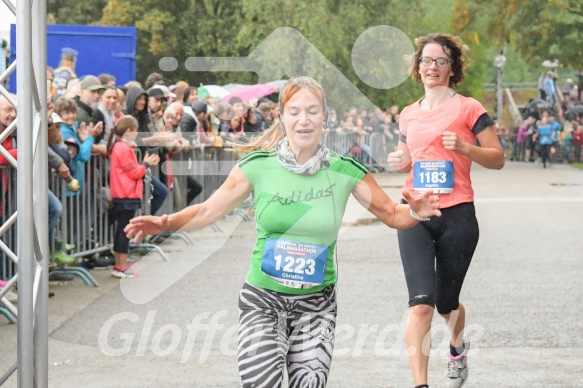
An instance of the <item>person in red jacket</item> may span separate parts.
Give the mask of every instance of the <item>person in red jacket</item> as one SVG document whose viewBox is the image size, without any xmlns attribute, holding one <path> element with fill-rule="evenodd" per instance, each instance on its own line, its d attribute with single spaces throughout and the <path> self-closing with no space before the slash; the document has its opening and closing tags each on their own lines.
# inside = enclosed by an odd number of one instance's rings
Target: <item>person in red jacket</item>
<svg viewBox="0 0 583 388">
<path fill-rule="evenodd" d="M 2 95 L 0 95 L 0 133 L 4 132 L 7 128 L 16 118 L 17 114 L 15 106 Z M 17 151 L 15 147 L 13 147 L 13 139 L 12 135 L 6 138 L 2 143 L 2 145 L 9 153 L 12 156 L 16 159 L 17 157 Z M 0 153 L 0 165 L 8 165 L 9 163 L 7 159 Z"/>
<path fill-rule="evenodd" d="M 17 114 L 15 106 L 4 96 L 0 94 L 0 134 L 5 131 L 16 118 Z M 0 146 L 4 147 L 13 158 L 17 160 L 17 151 L 14 140 L 12 135 L 9 135 L 0 145 Z M 9 175 L 6 170 L 0 170 L 0 185 L 4 193 L 7 192 Z M 4 155 L 0 153 L 0 164 L 5 166 L 10 165 L 9 161 Z M 0 203 L 0 216 L 4 215 L 4 204 Z M 15 101 L 16 96 L 11 95 Z"/>
<path fill-rule="evenodd" d="M 136 145 L 135 141 L 138 131 L 138 122 L 134 117 L 127 115 L 119 119 L 111 131 L 108 139 L 107 153 L 110 159 L 110 190 L 116 224 L 114 239 L 115 265 L 113 269 L 112 276 L 120 278 L 132 278 L 138 274 L 129 266 L 128 261 L 129 240 L 123 231 L 129 220 L 135 216 L 135 211 L 141 207 L 141 201 L 143 190 L 143 184 L 142 179 L 150 165 L 157 165 L 160 159 L 158 155 L 149 154 L 145 156 L 142 163 L 138 163 L 133 149 Z"/>
</svg>

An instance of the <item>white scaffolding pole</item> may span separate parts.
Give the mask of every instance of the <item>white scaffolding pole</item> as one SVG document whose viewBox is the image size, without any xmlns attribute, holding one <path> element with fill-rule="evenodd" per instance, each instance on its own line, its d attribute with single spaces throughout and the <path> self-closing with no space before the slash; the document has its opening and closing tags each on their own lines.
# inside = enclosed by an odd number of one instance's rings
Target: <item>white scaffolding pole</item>
<svg viewBox="0 0 583 388">
<path fill-rule="evenodd" d="M 33 363 L 37 388 L 48 388 L 48 262 L 49 258 L 48 225 L 48 166 L 47 97 L 47 52 L 46 15 L 46 0 L 33 0 L 32 5 L 32 48 L 34 79 L 36 83 L 33 87 L 40 99 L 40 110 L 35 109 L 35 123 L 39 123 L 39 128 L 35 128 L 37 143 L 32 145 L 34 151 L 33 160 L 33 175 L 35 184 L 33 194 L 33 214 L 40 251 L 35 255 L 38 263 L 36 275 L 40 282 L 38 287 L 36 297 L 34 321 L 34 358 Z M 40 268 L 40 277 L 38 273 Z"/>
<path fill-rule="evenodd" d="M 4 140 L 17 126 L 18 152 L 18 162 L 11 163 L 16 169 L 17 182 L 16 205 L 17 210 L 0 228 L 1 235 L 17 220 L 17 255 L 8 250 L 6 256 L 18 263 L 18 273 L 9 280 L 7 287 L 11 288 L 18 278 L 18 310 L 11 311 L 17 319 L 17 347 L 16 362 L 0 375 L 0 387 L 17 371 L 18 388 L 48 387 L 48 213 L 48 182 L 46 80 L 46 0 L 18 1 L 15 7 L 10 0 L 2 0 L 8 8 L 16 17 L 16 59 L 0 76 L 0 82 L 5 81 L 14 71 L 18 70 L 16 102 L 2 86 L 0 91 L 9 102 L 17 105 L 17 119 L 0 136 Z"/>
<path fill-rule="evenodd" d="M 33 223 L 32 210 L 32 139 L 33 109 L 31 96 L 32 84 L 32 28 L 30 3 L 19 0 L 16 5 L 16 33 L 17 63 L 18 154 L 17 185 L 18 194 L 17 199 L 18 216 L 17 221 L 17 230 L 18 242 L 17 246 L 19 286 L 18 311 L 17 358 L 18 388 L 33 388 L 34 382 L 33 351 L 34 353 L 33 326 L 34 318 L 33 303 L 34 253 L 32 247 L 32 231 L 30 227 Z"/>
<path fill-rule="evenodd" d="M 3 381 L 17 369 L 18 388 L 48 387 L 48 283 L 47 258 L 48 254 L 47 155 L 46 66 L 46 0 L 23 1 L 19 0 L 15 8 L 9 7 L 16 14 L 16 32 L 17 108 L 18 112 L 17 121 L 18 156 L 17 173 L 17 213 L 18 298 L 17 356 L 16 369 L 13 365 L 3 376 Z M 6 70 L 12 72 L 14 65 Z"/>
<path fill-rule="evenodd" d="M 31 7 L 29 2 L 19 0 L 16 4 L 16 36 L 17 58 L 17 85 L 18 133 L 17 206 L 18 211 L 17 228 L 18 242 L 17 246 L 19 283 L 18 314 L 17 376 L 19 388 L 34 388 L 34 374 L 33 357 L 34 349 L 33 330 L 34 316 L 33 305 L 34 257 L 34 252 L 32 248 L 33 238 L 32 228 L 33 222 L 32 206 L 33 202 L 32 140 L 33 115 L 32 92 L 32 34 Z"/>
</svg>

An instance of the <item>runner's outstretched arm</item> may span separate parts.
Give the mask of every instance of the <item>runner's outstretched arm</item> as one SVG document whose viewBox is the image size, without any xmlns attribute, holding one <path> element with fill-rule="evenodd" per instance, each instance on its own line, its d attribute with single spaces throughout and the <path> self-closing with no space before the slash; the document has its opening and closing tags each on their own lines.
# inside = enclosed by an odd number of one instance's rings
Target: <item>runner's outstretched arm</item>
<svg viewBox="0 0 583 388">
<path fill-rule="evenodd" d="M 361 205 L 372 213 L 384 223 L 390 227 L 398 229 L 406 229 L 415 225 L 418 221 L 410 215 L 410 208 L 420 217 L 425 218 L 435 216 L 442 216 L 439 207 L 439 197 L 434 195 L 432 191 L 428 191 L 415 197 L 407 193 L 403 194 L 409 205 L 405 204 L 398 204 L 391 199 L 381 188 L 371 174 L 367 173 L 363 179 L 357 184 L 352 193 Z"/>
<path fill-rule="evenodd" d="M 220 219 L 241 204 L 248 196 L 252 189 L 251 185 L 238 166 L 235 166 L 225 181 L 217 191 L 208 199 L 204 202 L 200 204 L 191 205 L 180 211 L 169 215 L 155 216 L 142 216 L 133 218 L 124 230 L 128 238 L 135 237 L 135 241 L 138 241 L 146 235 L 154 235 L 169 231 L 176 231 L 181 230 L 188 231 L 201 228 L 212 224 Z"/>
</svg>

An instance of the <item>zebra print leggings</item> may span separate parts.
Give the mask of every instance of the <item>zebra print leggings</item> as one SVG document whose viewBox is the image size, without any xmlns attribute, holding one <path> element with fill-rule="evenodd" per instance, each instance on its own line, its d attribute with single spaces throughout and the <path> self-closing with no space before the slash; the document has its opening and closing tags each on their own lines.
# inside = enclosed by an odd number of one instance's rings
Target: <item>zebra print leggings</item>
<svg viewBox="0 0 583 388">
<path fill-rule="evenodd" d="M 240 294 L 239 307 L 238 363 L 243 388 L 282 388 L 284 367 L 287 367 L 289 388 L 325 388 L 328 377 L 332 358 L 337 311 L 335 286 L 329 286 L 320 292 L 308 295 L 290 295 L 255 287 L 245 282 Z"/>
</svg>

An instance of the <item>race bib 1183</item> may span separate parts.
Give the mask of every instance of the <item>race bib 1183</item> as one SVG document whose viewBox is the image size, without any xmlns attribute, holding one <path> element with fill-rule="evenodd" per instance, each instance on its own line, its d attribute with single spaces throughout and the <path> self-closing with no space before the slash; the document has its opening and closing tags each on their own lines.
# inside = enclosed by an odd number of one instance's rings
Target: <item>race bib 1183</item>
<svg viewBox="0 0 583 388">
<path fill-rule="evenodd" d="M 296 288 L 308 288 L 323 284 L 327 257 L 329 248 L 325 245 L 270 238 L 266 241 L 261 268 L 262 272 L 277 282 L 287 287 Z"/>
<path fill-rule="evenodd" d="M 430 190 L 437 194 L 447 194 L 453 192 L 454 182 L 454 170 L 452 161 L 442 160 L 436 161 L 418 161 L 414 163 L 413 180 L 413 188 L 419 192 Z"/>
</svg>

